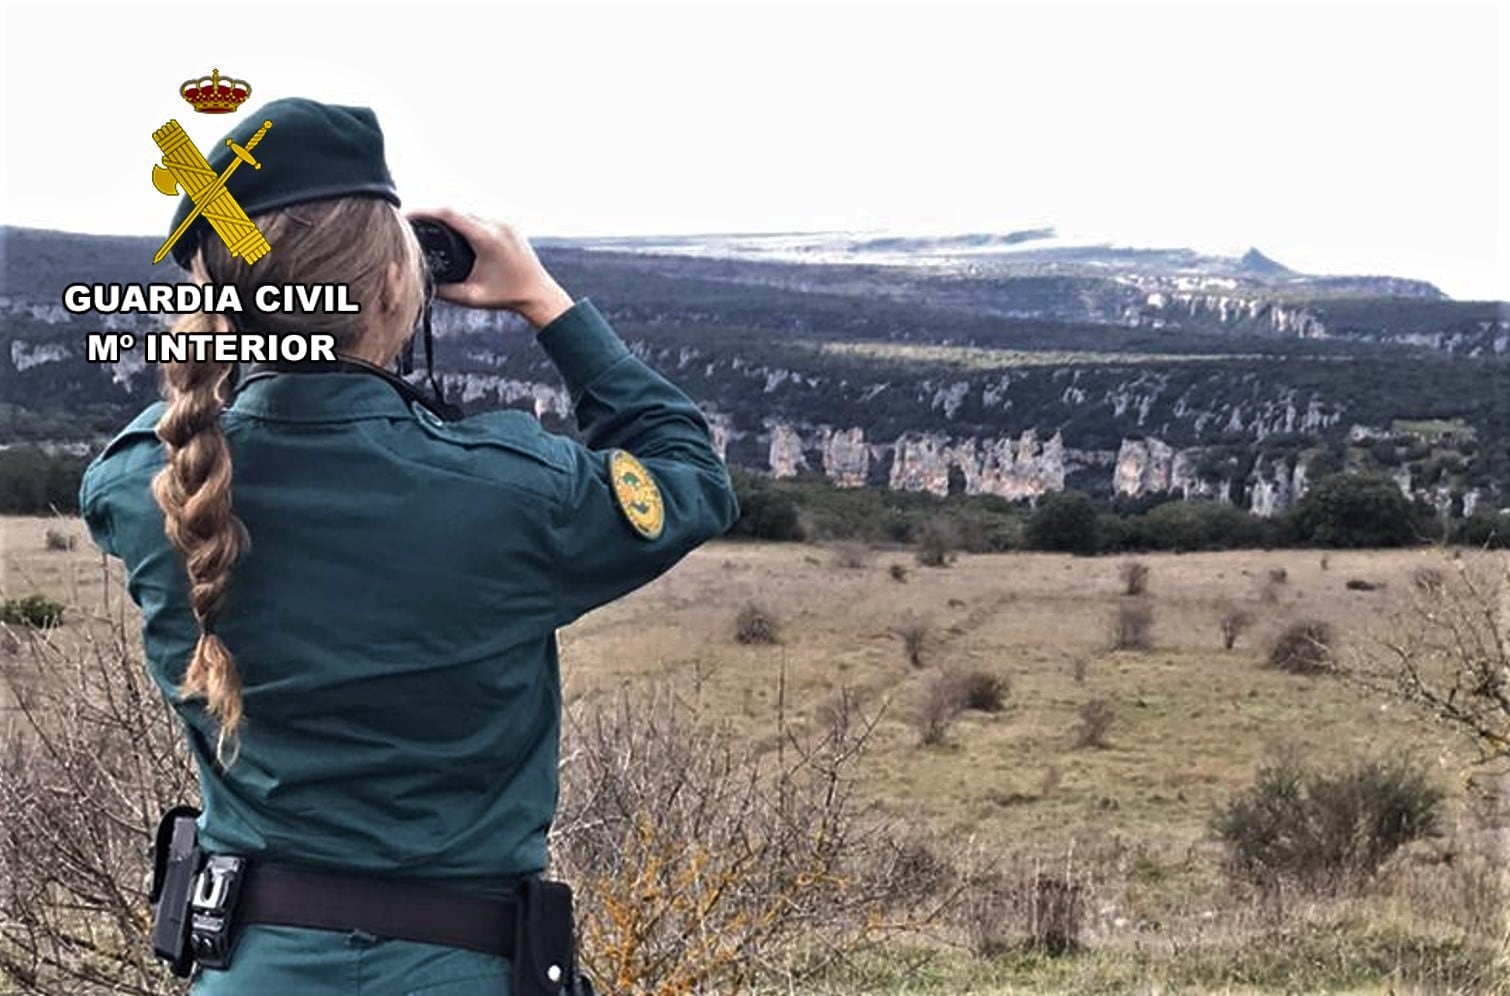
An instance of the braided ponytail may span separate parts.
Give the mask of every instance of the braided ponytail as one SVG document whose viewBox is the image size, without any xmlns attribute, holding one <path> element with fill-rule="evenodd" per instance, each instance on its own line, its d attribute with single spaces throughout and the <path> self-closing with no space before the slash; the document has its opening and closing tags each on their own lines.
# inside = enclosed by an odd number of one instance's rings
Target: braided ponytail
<svg viewBox="0 0 1510 996">
<path fill-rule="evenodd" d="M 156 429 L 168 455 L 165 467 L 153 478 L 152 493 L 163 513 L 166 537 L 183 556 L 189 579 L 189 599 L 200 633 L 178 692 L 182 698 L 202 697 L 219 726 L 215 755 L 223 765 L 227 744 L 234 746 L 243 718 L 240 676 L 232 653 L 214 629 L 230 584 L 231 569 L 251 544 L 245 526 L 233 512 L 231 455 L 219 418 L 230 399 L 231 363 L 183 362 L 162 365 L 162 388 L 168 406 Z M 194 256 L 191 275 L 196 282 L 235 286 L 242 301 L 252 302 L 256 286 L 299 282 L 347 284 L 356 303 L 375 307 L 381 299 L 389 264 L 399 264 L 403 277 L 397 314 L 417 315 L 423 303 L 422 258 L 413 231 L 394 206 L 378 198 L 352 197 L 307 203 L 258 216 L 258 227 L 277 249 L 252 268 L 233 258 L 218 239 L 206 239 Z M 366 329 L 345 312 L 289 314 L 258 312 L 252 321 L 258 331 L 273 333 L 333 334 L 338 352 L 352 350 Z M 215 332 L 220 316 L 196 312 L 182 317 L 172 326 L 175 333 Z"/>
<path fill-rule="evenodd" d="M 242 720 L 240 681 L 233 656 L 214 630 L 229 585 L 231 569 L 249 545 L 245 527 L 231 510 L 231 456 L 218 418 L 228 400 L 230 362 L 174 362 L 163 366 L 163 387 L 168 406 L 156 429 L 166 449 L 167 465 L 152 479 L 152 492 L 164 515 L 166 537 L 183 554 L 189 579 L 189 601 L 201 631 L 178 694 L 186 698 L 203 697 L 219 726 L 216 754 L 223 764 L 226 745 L 234 740 Z M 209 331 L 208 315 L 188 315 L 173 326 L 175 332 Z"/>
</svg>

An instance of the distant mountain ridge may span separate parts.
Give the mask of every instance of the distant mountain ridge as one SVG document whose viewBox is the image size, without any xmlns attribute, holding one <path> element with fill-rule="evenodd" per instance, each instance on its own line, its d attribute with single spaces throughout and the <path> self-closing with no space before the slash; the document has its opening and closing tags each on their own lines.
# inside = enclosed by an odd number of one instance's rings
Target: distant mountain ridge
<svg viewBox="0 0 1510 996">
<path fill-rule="evenodd" d="M 1429 282 L 1390 276 L 1300 274 L 1270 258 L 1255 247 L 1236 259 L 1183 248 L 1144 248 L 1064 239 L 1052 228 L 1032 228 L 1003 233 L 874 236 L 863 233 L 835 232 L 671 235 L 539 240 L 542 245 L 756 261 L 924 267 L 965 276 L 1006 278 L 1055 275 L 1103 278 L 1111 274 L 1134 279 L 1140 287 L 1191 290 L 1205 282 L 1229 290 L 1246 281 L 1292 295 L 1307 293 L 1406 296 L 1445 300 L 1447 296 Z"/>
<path fill-rule="evenodd" d="M 1255 248 L 1235 259 L 1188 251 L 1059 245 L 1049 230 L 909 239 L 808 234 L 536 241 L 540 256 L 570 291 L 598 302 L 633 349 L 689 391 L 708 411 L 720 449 L 735 464 L 776 474 L 819 473 L 836 483 L 1033 498 L 1065 488 L 1128 496 L 1159 494 L 1230 501 L 1265 515 L 1284 510 L 1330 469 L 1374 469 L 1393 474 L 1403 490 L 1454 514 L 1510 501 L 1510 308 L 1497 302 L 1454 302 L 1426 283 L 1401 278 L 1315 277 L 1294 273 Z M 161 317 L 68 315 L 59 298 L 68 282 L 175 281 L 180 271 L 149 263 L 158 237 L 102 237 L 4 228 L 5 265 L 0 294 L 0 442 L 97 443 L 155 395 L 155 379 L 137 355 L 107 367 L 84 362 L 84 332 L 159 328 Z M 468 410 L 525 407 L 559 430 L 569 424 L 570 400 L 514 315 L 438 307 L 438 364 L 451 396 Z"/>
</svg>

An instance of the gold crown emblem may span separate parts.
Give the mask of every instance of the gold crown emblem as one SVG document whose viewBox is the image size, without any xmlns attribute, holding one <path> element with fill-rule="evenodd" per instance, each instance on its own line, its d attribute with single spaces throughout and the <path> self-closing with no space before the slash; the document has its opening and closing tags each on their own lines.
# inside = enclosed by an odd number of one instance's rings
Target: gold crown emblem
<svg viewBox="0 0 1510 996">
<path fill-rule="evenodd" d="M 212 70 L 212 76 L 185 81 L 180 88 L 180 94 L 198 113 L 229 113 L 235 111 L 251 94 L 251 86 L 247 82 L 228 78 L 222 79 L 217 69 Z"/>
</svg>

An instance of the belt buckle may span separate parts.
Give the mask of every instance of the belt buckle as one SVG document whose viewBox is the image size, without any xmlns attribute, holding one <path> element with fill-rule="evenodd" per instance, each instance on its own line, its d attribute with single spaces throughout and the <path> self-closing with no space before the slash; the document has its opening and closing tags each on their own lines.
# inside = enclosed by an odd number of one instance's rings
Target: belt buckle
<svg viewBox="0 0 1510 996">
<path fill-rule="evenodd" d="M 191 899 L 191 945 L 195 961 L 202 967 L 220 969 L 229 967 L 233 939 L 234 915 L 246 862 L 246 858 L 230 855 L 210 855 L 195 883 Z"/>
</svg>

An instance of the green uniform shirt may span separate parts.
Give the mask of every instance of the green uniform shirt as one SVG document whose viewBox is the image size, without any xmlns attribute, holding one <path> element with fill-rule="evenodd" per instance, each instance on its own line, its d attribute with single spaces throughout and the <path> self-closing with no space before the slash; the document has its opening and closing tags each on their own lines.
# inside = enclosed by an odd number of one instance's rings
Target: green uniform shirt
<svg viewBox="0 0 1510 996">
<path fill-rule="evenodd" d="M 125 562 L 129 594 L 142 609 L 144 647 L 152 676 L 182 718 L 200 775 L 203 843 L 213 850 L 320 868 L 451 882 L 477 891 L 502 893 L 516 877 L 546 868 L 546 835 L 556 806 L 560 694 L 555 629 L 659 576 L 697 545 L 729 528 L 739 514 L 727 472 L 711 445 L 707 422 L 684 394 L 633 355 L 585 297 L 538 334 L 573 399 L 583 443 L 546 432 L 529 414 L 502 410 L 444 423 L 376 376 L 349 372 L 287 373 L 248 382 L 221 417 L 233 463 L 232 505 L 252 538 L 248 554 L 236 565 L 217 629 L 240 667 L 245 713 L 239 756 L 227 772 L 214 763 L 215 726 L 199 701 L 179 702 L 175 693 L 197 639 L 181 557 L 168 542 L 148 484 L 165 459 L 153 429 L 165 405 L 153 404 L 116 437 L 84 473 L 80 506 L 96 544 Z M 654 540 L 633 528 L 616 500 L 608 469 L 613 449 L 629 451 L 649 469 L 664 503 L 664 527 Z"/>
</svg>

